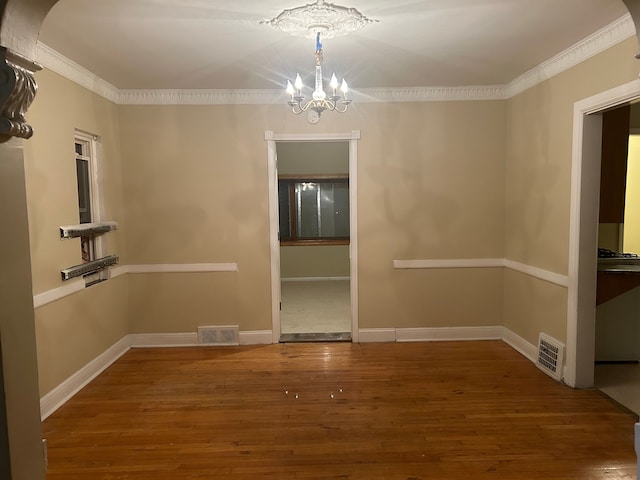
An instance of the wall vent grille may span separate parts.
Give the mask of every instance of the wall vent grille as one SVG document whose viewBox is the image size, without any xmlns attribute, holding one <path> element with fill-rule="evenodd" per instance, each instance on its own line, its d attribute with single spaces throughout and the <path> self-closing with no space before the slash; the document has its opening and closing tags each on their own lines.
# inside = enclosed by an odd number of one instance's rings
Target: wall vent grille
<svg viewBox="0 0 640 480">
<path fill-rule="evenodd" d="M 552 377 L 557 380 L 562 380 L 563 374 L 564 344 L 544 333 L 539 333 L 538 352 L 536 364 L 540 369 Z"/>
<path fill-rule="evenodd" d="M 198 327 L 198 341 L 200 344 L 211 345 L 239 345 L 239 325 L 222 325 L 220 326 L 202 326 Z"/>
</svg>

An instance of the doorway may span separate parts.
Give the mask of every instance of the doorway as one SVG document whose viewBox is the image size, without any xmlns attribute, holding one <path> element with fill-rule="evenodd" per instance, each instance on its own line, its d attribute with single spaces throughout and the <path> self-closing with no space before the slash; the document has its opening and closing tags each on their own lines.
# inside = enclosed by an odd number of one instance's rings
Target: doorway
<svg viewBox="0 0 640 480">
<path fill-rule="evenodd" d="M 640 316 L 640 137 L 635 134 L 640 126 L 640 103 L 626 103 L 602 112 L 602 143 L 599 216 L 598 223 L 598 247 L 596 301 L 594 386 L 618 402 L 636 413 L 640 412 L 640 325 L 637 320 Z"/>
<path fill-rule="evenodd" d="M 359 130 L 347 134 L 322 134 L 306 135 L 265 133 L 268 150 L 272 307 L 272 326 L 273 342 L 290 341 L 358 341 L 357 256 L 357 141 L 360 136 Z M 316 197 L 338 198 L 342 196 L 348 208 L 348 241 L 320 242 L 309 241 L 307 245 L 302 245 L 310 234 L 304 231 L 297 240 L 281 246 L 280 235 L 285 232 L 291 240 L 291 224 L 281 223 L 280 210 L 283 204 L 279 195 L 279 167 L 280 163 L 286 172 L 280 180 L 290 180 L 287 190 L 290 202 L 295 204 L 305 197 L 311 197 L 311 183 L 323 183 L 323 190 L 314 190 Z M 329 167 L 333 173 L 319 172 L 312 162 L 296 166 L 294 172 L 290 163 L 295 161 L 284 158 L 292 151 L 304 151 L 304 147 L 326 147 L 330 149 L 332 145 L 345 151 L 343 172 L 335 171 L 337 167 Z M 295 182 L 302 174 L 316 176 L 319 182 Z M 341 174 L 348 182 L 348 194 L 339 183 Z M 326 218 L 329 223 L 341 222 L 340 216 L 330 219 L 328 213 Z M 293 212 L 289 217 L 294 224 L 297 220 Z M 322 210 L 322 205 L 315 203 L 315 208 Z M 301 192 L 306 183 L 309 191 Z M 337 237 L 343 236 L 339 227 Z M 296 153 L 299 162 L 302 157 Z"/>
<path fill-rule="evenodd" d="M 280 316 L 281 342 L 326 341 L 351 341 L 351 332 L 349 274 L 349 142 L 289 142 L 276 142 L 278 180 L 281 300 Z"/>
<path fill-rule="evenodd" d="M 565 382 L 572 387 L 590 387 L 594 386 L 595 364 L 596 310 L 597 270 L 598 266 L 597 249 L 600 200 L 600 184 L 602 157 L 603 112 L 619 106 L 625 105 L 640 98 L 640 79 L 585 99 L 574 104 L 574 116 L 570 227 L 568 308 L 567 315 L 567 359 L 565 375 Z"/>
</svg>

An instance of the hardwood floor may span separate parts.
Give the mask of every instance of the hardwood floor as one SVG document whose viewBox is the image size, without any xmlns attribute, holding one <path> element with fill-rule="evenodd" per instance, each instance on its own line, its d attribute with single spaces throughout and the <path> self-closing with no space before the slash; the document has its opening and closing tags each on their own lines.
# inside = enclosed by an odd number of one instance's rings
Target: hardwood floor
<svg viewBox="0 0 640 480">
<path fill-rule="evenodd" d="M 423 479 L 634 479 L 636 459 L 633 447 L 633 426 L 637 417 L 594 390 L 573 390 L 551 379 L 501 341 L 367 344 L 287 344 L 242 347 L 168 348 L 132 349 L 43 423 L 49 447 L 48 480 L 181 479 Z"/>
</svg>

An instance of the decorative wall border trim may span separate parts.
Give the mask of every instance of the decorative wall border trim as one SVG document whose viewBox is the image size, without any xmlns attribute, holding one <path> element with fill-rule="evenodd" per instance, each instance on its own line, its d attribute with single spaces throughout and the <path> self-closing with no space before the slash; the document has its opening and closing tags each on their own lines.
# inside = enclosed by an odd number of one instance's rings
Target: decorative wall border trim
<svg viewBox="0 0 640 480">
<path fill-rule="evenodd" d="M 130 339 L 128 334 L 97 357 L 68 378 L 40 399 L 41 420 L 43 421 L 58 409 L 79 391 L 118 359 L 130 349 Z"/>
<path fill-rule="evenodd" d="M 416 260 L 393 260 L 394 269 L 440 269 L 463 268 L 500 268 L 505 266 L 503 258 L 489 258 L 485 259 L 438 259 Z"/>
<path fill-rule="evenodd" d="M 532 266 L 506 259 L 488 258 L 490 259 L 441 259 L 419 260 L 393 260 L 393 269 L 446 269 L 469 268 L 498 268 L 505 267 L 563 287 L 568 287 L 569 281 L 567 276 L 548 271 Z M 110 278 L 113 279 L 126 274 L 222 272 L 239 272 L 238 263 L 198 263 L 196 264 L 158 264 L 136 265 L 120 265 L 110 270 Z M 33 296 L 34 308 L 38 308 L 83 290 L 85 287 L 84 282 L 79 280 Z M 350 277 L 305 277 L 290 279 L 281 279 L 285 281 L 336 280 L 346 280 Z M 365 339 L 367 334 L 365 330 Z"/>
<path fill-rule="evenodd" d="M 118 266 L 114 266 L 109 269 L 109 278 L 113 279 L 126 274 L 128 273 L 128 266 L 126 265 L 116 265 Z"/>
<path fill-rule="evenodd" d="M 137 265 L 120 265 L 109 269 L 109 273 L 111 280 L 126 274 L 163 273 L 187 273 L 210 272 L 238 272 L 239 270 L 236 263 L 199 263 L 197 264 L 159 264 Z M 82 279 L 67 283 L 59 287 L 34 295 L 33 300 L 35 309 L 83 290 L 85 289 L 85 282 Z"/>
<path fill-rule="evenodd" d="M 127 273 L 135 274 L 146 273 L 183 273 L 206 272 L 239 272 L 237 263 L 195 263 L 193 264 L 149 264 L 127 265 Z"/>
<path fill-rule="evenodd" d="M 336 277 L 291 277 L 281 278 L 281 282 L 300 282 L 321 281 L 341 281 L 350 280 L 350 276 L 338 276 Z"/>
<path fill-rule="evenodd" d="M 483 100 L 506 100 L 542 82 L 635 35 L 635 26 L 629 13 L 518 77 L 505 85 L 439 87 L 435 86 L 384 89 L 375 88 L 352 91 L 353 99 L 359 103 L 396 102 L 466 101 Z M 125 105 L 265 105 L 282 103 L 286 97 L 283 90 L 147 90 L 125 89 L 120 90 L 91 72 L 42 43 L 38 42 L 36 60 L 47 68 L 107 99 L 115 103 Z"/>
<path fill-rule="evenodd" d="M 539 279 L 563 287 L 568 288 L 569 284 L 569 277 L 565 275 L 560 274 L 529 265 L 524 264 L 508 259 L 502 259 L 490 258 L 488 259 L 440 259 L 418 260 L 394 260 L 393 265 L 395 269 L 445 269 L 468 268 L 495 268 L 504 267 Z"/>
<path fill-rule="evenodd" d="M 78 292 L 85 289 L 85 283 L 83 279 L 78 279 L 67 283 L 61 286 L 33 296 L 34 309 L 42 306 Z"/>
<path fill-rule="evenodd" d="M 569 276 L 560 274 L 529 265 L 524 264 L 507 259 L 504 259 L 504 265 L 505 267 L 515 271 L 529 275 L 556 285 L 568 288 L 569 284 Z"/>
</svg>

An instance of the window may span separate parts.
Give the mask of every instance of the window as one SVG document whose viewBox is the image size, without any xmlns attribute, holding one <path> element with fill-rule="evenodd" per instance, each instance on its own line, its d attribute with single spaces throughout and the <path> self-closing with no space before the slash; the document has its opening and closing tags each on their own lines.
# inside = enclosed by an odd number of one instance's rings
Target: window
<svg viewBox="0 0 640 480">
<path fill-rule="evenodd" d="M 97 146 L 97 138 L 80 132 L 76 132 L 75 141 L 75 156 L 77 180 L 79 223 L 84 224 L 100 221 L 98 208 L 99 200 L 98 191 L 99 191 L 96 154 Z M 81 248 L 82 264 L 97 259 L 100 255 L 100 239 L 93 236 L 82 236 L 81 241 Z"/>
<path fill-rule="evenodd" d="M 327 244 L 348 244 L 350 232 L 349 217 L 349 190 L 348 175 L 307 175 L 303 177 L 299 176 L 281 175 L 279 179 L 278 191 L 279 195 L 280 229 L 280 243 L 284 245 Z"/>
</svg>

